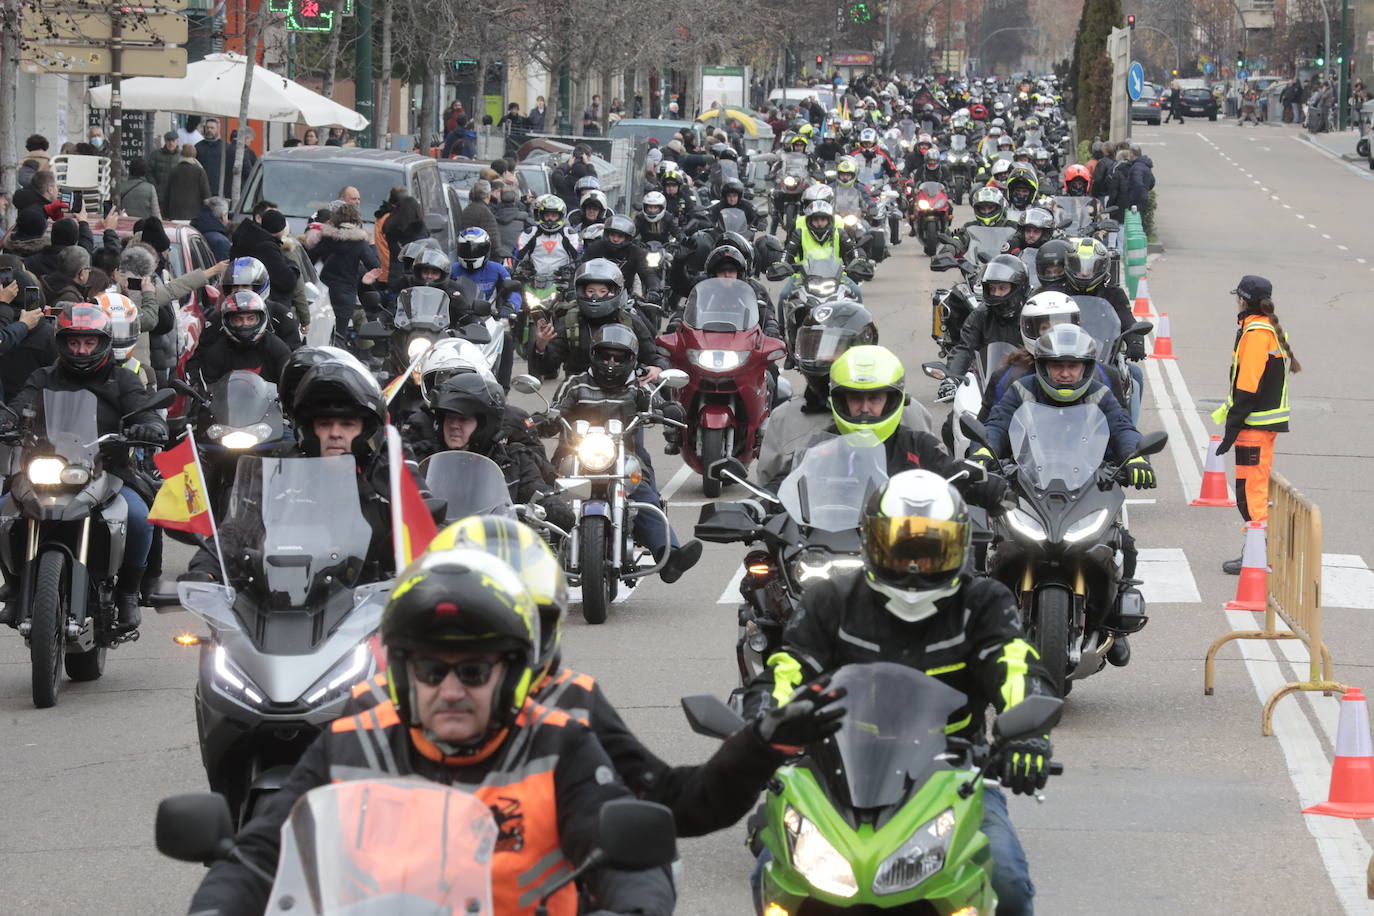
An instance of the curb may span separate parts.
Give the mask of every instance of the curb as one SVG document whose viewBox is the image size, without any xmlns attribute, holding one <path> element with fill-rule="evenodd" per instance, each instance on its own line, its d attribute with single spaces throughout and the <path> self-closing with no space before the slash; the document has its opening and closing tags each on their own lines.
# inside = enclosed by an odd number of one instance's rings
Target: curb
<svg viewBox="0 0 1374 916">
<path fill-rule="evenodd" d="M 1164 245 L 1157 241 L 1148 244 L 1147 249 L 1147 254 L 1152 254 L 1156 255 L 1165 253 L 1166 250 Z"/>
<path fill-rule="evenodd" d="M 1369 160 L 1354 153 L 1339 153 L 1314 139 L 1308 132 L 1304 131 L 1299 134 L 1299 138 L 1332 154 L 1337 156 L 1344 161 L 1354 163 L 1363 163 Z"/>
</svg>

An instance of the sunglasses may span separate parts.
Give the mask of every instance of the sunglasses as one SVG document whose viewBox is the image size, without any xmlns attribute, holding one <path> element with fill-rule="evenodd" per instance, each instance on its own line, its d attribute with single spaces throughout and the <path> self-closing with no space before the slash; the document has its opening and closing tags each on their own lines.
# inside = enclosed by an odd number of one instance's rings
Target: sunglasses
<svg viewBox="0 0 1374 916">
<path fill-rule="evenodd" d="M 482 660 L 468 660 L 452 663 L 433 658 L 420 657 L 411 659 L 410 664 L 412 675 L 420 682 L 432 687 L 438 687 L 452 672 L 463 686 L 472 688 L 484 686 L 490 681 L 496 663 Z"/>
</svg>

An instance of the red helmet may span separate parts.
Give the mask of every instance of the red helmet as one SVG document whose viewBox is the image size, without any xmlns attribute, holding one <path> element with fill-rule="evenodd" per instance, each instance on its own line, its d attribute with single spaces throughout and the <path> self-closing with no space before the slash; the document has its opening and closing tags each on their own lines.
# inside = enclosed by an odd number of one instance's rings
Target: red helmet
<svg viewBox="0 0 1374 916">
<path fill-rule="evenodd" d="M 1081 179 L 1087 181 L 1087 192 L 1090 193 L 1092 186 L 1092 173 L 1084 164 L 1072 164 L 1064 171 L 1063 182 L 1066 191 L 1068 190 L 1069 182 L 1076 179 Z"/>
<path fill-rule="evenodd" d="M 110 315 L 100 306 L 88 303 L 67 303 L 58 319 L 55 334 L 58 352 L 58 362 L 66 371 L 79 376 L 91 375 L 103 369 L 111 359 L 113 341 Z M 80 355 L 73 354 L 69 348 L 68 339 L 77 336 L 93 336 L 97 338 L 97 346 L 90 354 Z"/>
<path fill-rule="evenodd" d="M 987 108 L 980 103 L 976 103 L 970 107 L 969 111 L 971 119 L 981 121 L 986 119 L 988 115 Z"/>
</svg>

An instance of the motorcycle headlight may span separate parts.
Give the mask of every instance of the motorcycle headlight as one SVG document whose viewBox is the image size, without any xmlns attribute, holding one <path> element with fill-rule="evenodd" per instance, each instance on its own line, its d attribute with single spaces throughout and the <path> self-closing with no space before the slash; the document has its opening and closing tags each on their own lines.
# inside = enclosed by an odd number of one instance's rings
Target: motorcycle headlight
<svg viewBox="0 0 1374 916">
<path fill-rule="evenodd" d="M 917 206 L 918 204 L 918 209 L 927 210 L 931 208 L 931 203 L 927 200 L 919 200 Z"/>
<path fill-rule="evenodd" d="M 67 466 L 61 471 L 60 476 L 61 483 L 67 485 L 83 485 L 89 481 L 90 477 L 90 472 L 86 468 L 75 466 Z"/>
<path fill-rule="evenodd" d="M 582 438 L 577 448 L 578 457 L 584 472 L 601 473 L 609 469 L 614 463 L 616 456 L 616 443 L 611 437 L 603 433 L 591 433 Z"/>
<path fill-rule="evenodd" d="M 329 695 L 341 689 L 347 689 L 363 680 L 371 674 L 374 658 L 366 642 L 355 647 L 354 651 L 345 656 L 317 681 L 312 690 L 304 699 L 305 703 L 314 705 Z"/>
<path fill-rule="evenodd" d="M 537 295 L 526 290 L 523 295 L 526 307 L 531 309 L 541 307 L 544 303 L 544 299 Z"/>
<path fill-rule="evenodd" d="M 795 581 L 800 585 L 812 579 L 828 579 L 835 575 L 854 571 L 863 568 L 863 561 L 861 557 L 831 554 L 823 549 L 813 548 L 802 551 L 791 563 L 790 570 Z"/>
<path fill-rule="evenodd" d="M 31 460 L 28 466 L 27 473 L 30 483 L 37 485 L 59 485 L 62 481 L 62 473 L 67 468 L 66 464 L 62 459 L 54 457 L 40 457 Z"/>
<path fill-rule="evenodd" d="M 407 355 L 410 360 L 414 361 L 430 349 L 434 342 L 424 337 L 415 337 L 407 344 Z"/>
<path fill-rule="evenodd" d="M 1063 540 L 1072 543 L 1088 539 L 1099 532 L 1108 519 L 1110 514 L 1106 508 L 1101 508 L 1080 519 L 1069 527 L 1064 534 Z"/>
<path fill-rule="evenodd" d="M 650 251 L 645 255 L 647 267 L 648 266 L 655 269 L 659 267 L 662 261 L 662 253 L 658 251 Z"/>
<path fill-rule="evenodd" d="M 859 217 L 855 214 L 849 214 L 843 217 L 842 222 L 846 227 L 854 227 L 858 225 L 859 221 Z"/>
<path fill-rule="evenodd" d="M 254 685 L 233 663 L 224 647 L 220 645 L 214 649 L 213 666 L 213 682 L 223 692 L 231 696 L 246 699 L 255 705 L 262 705 L 263 698 Z"/>
<path fill-rule="evenodd" d="M 738 368 L 746 361 L 747 355 L 744 351 L 719 349 L 693 350 L 688 350 L 688 355 L 692 362 L 704 370 L 714 372 L 729 372 Z"/>
<path fill-rule="evenodd" d="M 825 837 L 817 826 L 788 805 L 783 818 L 789 842 L 793 867 L 816 889 L 835 896 L 847 898 L 856 895 L 858 890 L 852 867 Z"/>
<path fill-rule="evenodd" d="M 884 895 L 908 891 L 942 869 L 956 821 L 954 810 L 950 808 L 917 829 L 909 839 L 880 865 L 873 879 L 872 889 L 875 894 Z"/>
<path fill-rule="evenodd" d="M 211 425 L 207 431 L 208 437 L 226 448 L 236 450 L 250 449 L 268 440 L 274 430 L 268 423 L 259 423 L 245 428 L 237 428 L 219 424 Z"/>
<path fill-rule="evenodd" d="M 783 179 L 783 186 L 790 189 L 797 187 L 798 181 L 794 176 L 788 176 Z"/>
<path fill-rule="evenodd" d="M 838 287 L 837 281 L 833 279 L 818 279 L 806 281 L 806 288 L 807 292 L 815 296 L 824 297 L 832 295 L 837 291 Z"/>
<path fill-rule="evenodd" d="M 1013 508 L 1005 516 L 1010 527 L 1026 538 L 1036 541 L 1045 541 L 1047 537 L 1044 527 L 1035 517 L 1019 508 Z"/>
</svg>

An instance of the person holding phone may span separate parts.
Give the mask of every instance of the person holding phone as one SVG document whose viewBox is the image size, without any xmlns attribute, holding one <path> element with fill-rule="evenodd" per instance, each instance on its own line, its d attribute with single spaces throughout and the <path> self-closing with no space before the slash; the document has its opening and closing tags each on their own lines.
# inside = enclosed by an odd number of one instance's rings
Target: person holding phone
<svg viewBox="0 0 1374 916">
<path fill-rule="evenodd" d="M 27 302 L 15 271 L 12 267 L 0 268 L 0 305 L 9 306 L 18 311 L 18 318 L 0 326 L 0 355 L 5 354 L 19 345 L 40 322 L 44 316 L 41 302 L 32 305 L 32 299 Z M 38 295 L 41 301 L 41 290 Z M 29 289 L 37 290 L 36 286 Z"/>
</svg>

